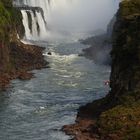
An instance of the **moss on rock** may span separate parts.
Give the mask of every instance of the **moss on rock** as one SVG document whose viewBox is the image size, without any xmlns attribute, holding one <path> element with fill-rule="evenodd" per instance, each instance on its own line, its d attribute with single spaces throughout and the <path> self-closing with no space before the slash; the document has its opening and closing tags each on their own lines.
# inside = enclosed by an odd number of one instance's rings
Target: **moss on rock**
<svg viewBox="0 0 140 140">
<path fill-rule="evenodd" d="M 117 15 L 116 23 L 115 23 L 113 31 L 113 48 L 111 53 L 112 61 L 110 82 L 111 90 L 109 94 L 104 98 L 93 102 L 83 107 L 81 107 L 78 113 L 76 124 L 71 126 L 65 127 L 64 131 L 68 133 L 72 134 L 77 138 L 74 138 L 78 140 L 84 137 L 90 140 L 94 139 L 101 140 L 140 140 L 140 0 L 123 0 L 120 5 Z M 95 123 L 88 124 L 88 126 L 84 127 L 82 122 L 87 123 L 90 121 L 94 121 Z"/>
</svg>

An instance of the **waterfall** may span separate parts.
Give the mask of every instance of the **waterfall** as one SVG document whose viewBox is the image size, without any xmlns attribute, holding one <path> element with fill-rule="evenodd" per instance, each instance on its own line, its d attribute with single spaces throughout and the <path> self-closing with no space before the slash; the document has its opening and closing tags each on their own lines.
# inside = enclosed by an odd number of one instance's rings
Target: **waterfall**
<svg viewBox="0 0 140 140">
<path fill-rule="evenodd" d="M 37 19 L 39 27 L 40 27 L 40 37 L 43 38 L 44 38 L 47 32 L 46 25 L 44 20 L 40 12 L 37 11 L 36 14 Z"/>
<path fill-rule="evenodd" d="M 70 38 L 75 36 L 78 38 L 82 38 L 81 33 L 85 34 L 85 33 L 89 35 L 89 31 L 93 36 L 93 32 L 96 30 L 106 30 L 107 25 L 111 19 L 114 15 L 118 7 L 118 4 L 120 0 L 13 0 L 13 4 L 20 9 L 23 17 L 23 23 L 25 30 L 25 39 L 32 40 L 45 40 L 50 37 L 50 38 L 55 36 L 57 37 L 61 37 L 61 36 Z M 77 33 L 78 37 L 76 34 Z"/>
<path fill-rule="evenodd" d="M 34 13 L 31 11 L 30 11 L 32 22 L 32 37 L 37 38 L 38 34 L 39 36 L 39 31 L 36 29 L 38 29 L 38 25 L 37 18 L 36 18 Z"/>
<path fill-rule="evenodd" d="M 47 33 L 46 21 L 45 20 L 42 15 L 40 11 L 25 10 L 21 10 L 22 15 L 23 19 L 23 23 L 25 30 L 25 39 L 32 40 L 40 39 L 44 39 Z"/>
<path fill-rule="evenodd" d="M 27 11 L 22 10 L 21 11 L 23 18 L 23 23 L 25 30 L 25 38 L 27 39 L 31 39 L 32 35 L 31 34 L 31 30 L 29 29 L 29 25 L 28 16 L 26 12 Z"/>
</svg>

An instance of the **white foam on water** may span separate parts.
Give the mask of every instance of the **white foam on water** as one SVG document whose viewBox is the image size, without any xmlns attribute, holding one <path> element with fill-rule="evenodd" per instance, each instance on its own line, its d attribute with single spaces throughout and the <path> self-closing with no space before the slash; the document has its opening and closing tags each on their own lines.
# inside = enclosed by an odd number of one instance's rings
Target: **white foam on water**
<svg viewBox="0 0 140 140">
<path fill-rule="evenodd" d="M 76 40 L 80 38 L 82 38 L 91 34 L 93 35 L 95 30 L 101 29 L 106 30 L 107 25 L 116 12 L 120 0 L 21 0 L 15 0 L 14 4 L 15 3 L 18 6 L 40 7 L 43 10 L 36 10 L 35 12 L 36 16 L 33 16 L 33 12 L 32 10 L 28 10 L 28 12 L 30 12 L 32 20 L 32 34 L 31 32 L 28 25 L 29 21 L 28 18 L 29 18 L 26 12 L 26 10 L 22 11 L 21 10 L 23 17 L 23 22 L 25 29 L 25 35 L 26 39 L 31 40 L 53 40 L 53 39 L 57 40 L 66 38 L 67 40 L 69 39 Z M 37 37 L 36 31 L 38 27 L 33 23 L 38 23 L 40 32 Z"/>
</svg>

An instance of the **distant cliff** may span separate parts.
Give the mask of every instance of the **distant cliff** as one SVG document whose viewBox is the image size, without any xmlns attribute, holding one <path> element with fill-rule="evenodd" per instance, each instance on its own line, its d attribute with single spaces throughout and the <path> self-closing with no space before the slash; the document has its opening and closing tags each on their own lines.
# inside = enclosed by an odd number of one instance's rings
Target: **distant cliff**
<svg viewBox="0 0 140 140">
<path fill-rule="evenodd" d="M 76 136 L 75 140 L 95 140 L 93 139 L 100 140 L 140 140 L 140 0 L 125 0 L 121 2 L 120 7 L 117 13 L 116 21 L 113 30 L 113 45 L 112 43 L 113 48 L 111 52 L 112 64 L 111 69 L 110 84 L 111 90 L 109 94 L 105 98 L 95 101 L 80 108 L 78 114 L 76 124 L 68 126 L 64 126 L 64 131 L 68 134 Z"/>
<path fill-rule="evenodd" d="M 103 31 L 99 33 L 97 32 L 94 33 L 98 34 L 92 37 L 90 37 L 84 40 L 80 40 L 80 42 L 86 45 L 90 45 L 90 47 L 88 48 L 83 49 L 83 50 L 82 54 L 79 55 L 84 56 L 94 61 L 94 63 L 109 65 L 111 65 L 111 59 L 110 55 L 109 55 L 112 48 L 111 40 L 112 38 L 112 34 L 113 26 L 116 20 L 116 16 L 114 14 L 114 16 L 108 25 L 107 30 L 106 32 Z"/>
<path fill-rule="evenodd" d="M 32 75 L 31 73 L 27 73 L 28 70 L 32 70 L 32 69 L 44 67 L 47 64 L 42 55 L 43 48 L 33 46 L 29 45 L 25 45 L 19 41 L 18 36 L 22 37 L 24 34 L 24 29 L 22 23 L 22 16 L 19 10 L 13 8 L 12 4 L 12 0 L 0 0 L 0 90 L 4 88 L 7 86 L 10 80 L 15 78 L 26 79 L 30 78 Z"/>
</svg>

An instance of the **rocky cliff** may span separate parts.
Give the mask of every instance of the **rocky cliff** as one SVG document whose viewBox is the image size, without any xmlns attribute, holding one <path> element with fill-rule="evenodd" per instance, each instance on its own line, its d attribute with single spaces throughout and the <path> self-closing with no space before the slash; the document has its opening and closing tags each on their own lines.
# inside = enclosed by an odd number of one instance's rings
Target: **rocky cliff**
<svg viewBox="0 0 140 140">
<path fill-rule="evenodd" d="M 12 0 L 0 0 L 0 90 L 4 88 L 8 85 L 10 80 L 16 78 L 24 79 L 28 79 L 32 77 L 32 74 L 27 72 L 27 71 L 32 70 L 38 68 L 45 67 L 47 63 L 44 59 L 42 55 L 43 48 L 35 46 L 28 45 L 22 44 L 18 38 L 18 34 L 21 38 L 22 37 L 24 33 L 24 29 L 22 23 L 22 17 L 20 11 L 12 7 Z"/>
<path fill-rule="evenodd" d="M 106 140 L 104 139 L 111 140 L 140 140 L 140 0 L 125 0 L 121 2 L 119 10 L 118 9 L 116 20 L 113 31 L 113 48 L 111 52 L 112 63 L 111 70 L 112 68 L 110 79 L 110 84 L 111 90 L 109 94 L 104 98 L 93 102 L 85 106 L 80 108 L 77 117 L 76 124 L 68 126 L 64 126 L 64 130 L 67 134 L 74 135 L 76 140 Z"/>
</svg>

